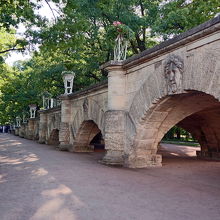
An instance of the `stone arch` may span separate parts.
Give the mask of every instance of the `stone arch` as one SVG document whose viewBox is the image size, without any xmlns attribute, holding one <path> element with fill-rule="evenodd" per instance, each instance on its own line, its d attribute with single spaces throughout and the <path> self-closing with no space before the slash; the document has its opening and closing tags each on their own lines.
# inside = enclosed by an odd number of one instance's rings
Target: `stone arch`
<svg viewBox="0 0 220 220">
<path fill-rule="evenodd" d="M 43 124 L 44 126 L 47 130 L 46 139 L 46 143 L 48 144 L 55 145 L 59 145 L 59 136 L 60 126 L 61 114 L 59 113 L 48 114 L 46 124 Z"/>
<path fill-rule="evenodd" d="M 73 149 L 70 150 L 73 151 L 86 151 L 90 150 L 91 152 L 91 149 L 87 149 L 89 143 L 85 141 L 85 144 L 80 137 L 83 136 L 83 132 L 91 132 L 92 135 L 93 131 L 96 136 L 97 132 L 101 132 L 104 137 L 104 112 L 103 108 L 99 105 L 97 101 L 90 98 L 85 98 L 83 101 L 81 108 L 78 110 L 74 118 L 73 122 L 71 126 L 71 130 L 73 141 Z M 93 140 L 88 137 L 87 136 L 87 140 Z"/>
<path fill-rule="evenodd" d="M 56 146 L 60 144 L 59 139 L 59 130 L 57 129 L 53 129 L 50 134 L 49 138 L 47 142 L 47 144 L 52 145 L 56 145 Z"/>
<path fill-rule="evenodd" d="M 173 126 L 177 124 L 192 133 L 199 142 L 204 152 L 217 152 L 220 148 L 220 117 L 219 119 L 220 111 L 220 102 L 210 95 L 200 92 L 192 91 L 185 94 L 181 94 L 173 96 L 169 96 L 161 100 L 150 109 L 146 113 L 140 120 L 140 121 L 136 126 L 136 131 L 130 151 L 127 151 L 126 160 L 125 162 L 127 166 L 132 167 L 157 166 L 161 164 L 161 157 L 155 153 L 157 153 L 159 143 L 163 137 Z"/>
<path fill-rule="evenodd" d="M 73 151 L 76 152 L 92 152 L 94 151 L 94 147 L 90 145 L 91 142 L 95 136 L 101 132 L 101 130 L 100 130 L 95 122 L 91 120 L 86 120 L 88 121 L 83 121 L 83 122 L 78 130 L 76 137 L 73 144 Z"/>
<path fill-rule="evenodd" d="M 161 156 L 156 154 L 158 144 L 166 132 L 174 125 L 178 124 L 193 134 L 198 139 L 204 150 L 208 151 L 219 148 L 220 139 L 218 130 L 220 128 L 209 115 L 210 111 L 214 114 L 216 119 L 220 113 L 218 109 L 220 107 L 219 103 L 220 95 L 219 83 L 220 75 L 220 62 L 218 62 L 220 53 L 220 47 L 214 51 L 208 47 L 204 53 L 197 56 L 193 53 L 182 58 L 183 62 L 185 63 L 182 77 L 181 87 L 175 93 L 171 94 L 168 88 L 164 68 L 167 62 L 166 59 L 160 62 L 160 65 L 155 66 L 155 70 L 142 85 L 134 97 L 128 113 L 129 117 L 127 124 L 131 124 L 135 128 L 129 130 L 127 125 L 127 136 L 131 139 L 124 150 L 125 165 L 129 167 L 136 167 L 157 166 L 161 165 Z M 190 127 L 190 123 L 194 122 L 194 126 Z M 199 120 L 200 126 L 196 125 Z"/>
</svg>

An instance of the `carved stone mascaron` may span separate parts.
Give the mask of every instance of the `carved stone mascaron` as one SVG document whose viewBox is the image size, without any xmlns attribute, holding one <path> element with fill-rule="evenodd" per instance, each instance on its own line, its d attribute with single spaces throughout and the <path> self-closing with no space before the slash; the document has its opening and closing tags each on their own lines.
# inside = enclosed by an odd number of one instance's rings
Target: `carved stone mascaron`
<svg viewBox="0 0 220 220">
<path fill-rule="evenodd" d="M 182 77 L 184 70 L 184 64 L 182 59 L 177 55 L 171 54 L 173 55 L 168 56 L 167 60 L 165 62 L 164 69 L 165 77 L 167 82 L 167 86 L 168 94 L 170 95 L 175 94 L 181 92 L 182 88 Z"/>
</svg>

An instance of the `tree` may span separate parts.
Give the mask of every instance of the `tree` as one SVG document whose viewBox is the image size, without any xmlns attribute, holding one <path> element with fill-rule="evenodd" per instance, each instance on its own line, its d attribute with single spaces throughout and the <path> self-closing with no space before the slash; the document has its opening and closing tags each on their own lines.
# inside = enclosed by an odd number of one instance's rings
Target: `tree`
<svg viewBox="0 0 220 220">
<path fill-rule="evenodd" d="M 6 30 L 5 28 L 1 28 L 0 31 L 0 55 L 2 58 L 6 56 L 11 51 L 24 51 L 25 49 L 26 44 L 27 46 L 27 41 L 23 40 L 24 39 L 19 39 L 15 37 L 15 31 L 14 29 Z"/>
<path fill-rule="evenodd" d="M 43 26 L 45 24 L 47 20 L 36 13 L 37 10 L 42 6 L 42 2 L 46 2 L 49 4 L 47 0 L 39 0 L 35 1 L 25 0 L 1 0 L 0 3 L 0 32 L 8 35 L 10 34 L 14 35 L 15 33 L 15 29 L 18 28 L 19 24 L 23 24 L 22 25 L 27 27 L 27 28 Z M 7 46 L 4 50 L 0 49 L 0 54 L 6 53 L 10 51 L 23 51 L 25 50 L 28 43 L 26 40 L 22 39 L 15 39 L 17 40 L 12 43 L 14 44 L 7 44 Z"/>
<path fill-rule="evenodd" d="M 204 22 L 209 20 L 215 16 L 220 12 L 220 6 L 218 0 L 193 0 L 189 1 L 183 0 L 176 0 L 168 1 L 166 0 L 160 8 L 159 11 L 159 15 L 156 19 L 152 27 L 153 33 L 156 34 L 162 35 L 165 40 L 175 35 L 190 29 Z"/>
<path fill-rule="evenodd" d="M 114 21 L 120 21 L 128 27 L 134 32 L 134 38 L 129 39 L 128 56 L 136 54 L 155 45 L 162 39 L 166 39 L 189 29 L 215 16 L 219 11 L 219 5 L 218 0 L 193 0 L 189 1 L 183 0 L 72 0 L 39 0 L 35 1 L 23 0 L 4 0 L 0 2 L 0 37 L 0 55 L 2 58 L 0 64 L 1 71 L 0 86 L 0 96 L 2 120 L 6 121 L 9 120 L 28 106 L 31 102 L 41 105 L 41 97 L 42 92 L 46 91 L 50 92 L 53 96 L 63 93 L 63 84 L 61 74 L 63 70 L 70 70 L 76 73 L 74 84 L 74 91 L 79 90 L 89 85 L 106 79 L 107 72 L 99 70 L 99 66 L 113 58 L 113 53 L 114 37 L 109 34 L 109 29 Z M 34 52 L 32 57 L 29 61 L 17 63 L 13 69 L 8 68 L 4 63 L 4 58 L 10 50 L 24 50 L 27 44 L 39 45 L 38 50 Z M 36 11 L 44 1 L 49 7 L 54 17 L 53 21 L 48 21 L 47 19 L 37 15 Z M 16 39 L 13 27 L 17 27 L 18 23 L 23 23 L 27 28 L 25 35 L 26 41 L 20 39 Z M 55 4 L 58 8 L 52 10 L 51 3 Z M 54 15 L 57 9 L 59 16 Z"/>
<path fill-rule="evenodd" d="M 113 57 L 113 49 L 114 39 L 108 35 L 108 30 L 114 21 L 119 21 L 128 26 L 134 32 L 135 38 L 130 40 L 130 46 L 128 50 L 128 55 L 130 56 L 153 46 L 158 43 L 158 39 L 162 36 L 165 39 L 182 32 L 211 18 L 215 16 L 219 11 L 218 1 L 214 0 L 205 8 L 206 1 L 198 0 L 191 1 L 179 0 L 168 1 L 162 0 L 80 0 L 75 0 L 67 1 L 63 0 L 63 7 L 58 7 L 61 12 L 61 16 L 57 18 L 55 23 L 42 27 L 40 31 L 29 31 L 27 34 L 32 37 L 32 43 L 37 43 L 41 45 L 41 52 L 46 51 L 49 56 L 53 56 L 58 53 L 63 58 L 62 62 L 67 69 L 73 70 L 83 76 L 83 80 L 87 81 L 86 78 L 92 78 L 91 82 L 103 80 L 106 76 L 106 72 L 98 70 L 100 65 L 112 59 Z M 55 3 L 59 4 L 54 0 Z"/>
<path fill-rule="evenodd" d="M 35 10 L 40 8 L 43 1 L 44 0 L 38 0 L 34 2 L 29 0 L 15 0 L 17 1 L 11 0 L 1 0 L 0 3 L 0 28 L 5 28 L 9 30 L 13 27 L 18 27 L 18 24 L 22 23 L 25 24 L 31 23 L 33 25 L 38 25 L 40 21 L 41 22 L 43 21 L 41 17 L 35 13 Z"/>
</svg>

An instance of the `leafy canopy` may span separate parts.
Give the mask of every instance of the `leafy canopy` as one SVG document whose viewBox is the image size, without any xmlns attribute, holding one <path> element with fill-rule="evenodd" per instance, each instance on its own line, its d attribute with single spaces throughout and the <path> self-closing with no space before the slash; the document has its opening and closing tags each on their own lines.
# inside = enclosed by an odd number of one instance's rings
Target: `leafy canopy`
<svg viewBox="0 0 220 220">
<path fill-rule="evenodd" d="M 202 23 L 216 16 L 220 11 L 218 0 L 101 0 L 1 0 L 0 5 L 0 66 L 1 70 L 0 81 L 0 123 L 6 123 L 22 113 L 30 103 L 35 103 L 41 106 L 41 94 L 46 91 L 50 92 L 54 97 L 63 93 L 63 84 L 61 76 L 62 71 L 66 70 L 70 70 L 76 73 L 74 85 L 74 91 L 79 90 L 89 85 L 106 79 L 107 73 L 98 69 L 100 65 L 112 59 L 115 34 L 111 34 L 111 28 L 114 21 L 118 21 L 122 22 L 123 26 L 132 31 L 133 37 L 129 39 L 128 55 L 130 56 L 152 47 L 161 41 L 176 35 Z M 28 61 L 24 62 L 17 62 L 12 69 L 3 62 L 9 51 L 16 50 L 24 50 L 27 45 L 37 45 L 37 50 L 33 52 L 32 58 Z M 38 11 L 43 3 L 47 5 L 54 19 L 50 20 L 39 15 Z M 16 39 L 14 28 L 22 23 L 27 29 L 23 39 Z"/>
</svg>

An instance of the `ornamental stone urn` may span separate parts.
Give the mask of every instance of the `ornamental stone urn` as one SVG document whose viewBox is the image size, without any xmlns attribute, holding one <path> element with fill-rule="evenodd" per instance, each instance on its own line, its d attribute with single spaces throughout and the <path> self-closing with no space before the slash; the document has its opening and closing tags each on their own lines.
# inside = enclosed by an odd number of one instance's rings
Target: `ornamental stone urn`
<svg viewBox="0 0 220 220">
<path fill-rule="evenodd" d="M 74 82 L 75 73 L 71 71 L 63 71 L 62 74 L 64 83 L 65 93 L 63 94 L 71 94 L 73 90 L 73 80 Z"/>
</svg>

